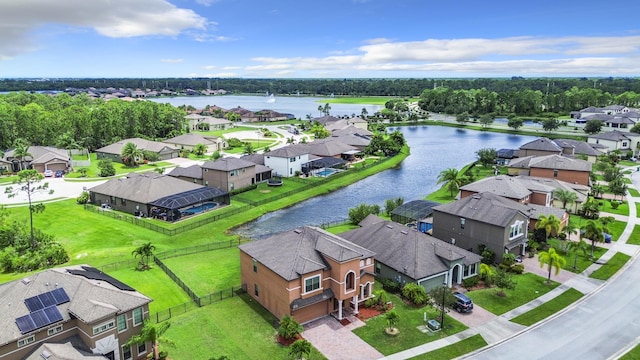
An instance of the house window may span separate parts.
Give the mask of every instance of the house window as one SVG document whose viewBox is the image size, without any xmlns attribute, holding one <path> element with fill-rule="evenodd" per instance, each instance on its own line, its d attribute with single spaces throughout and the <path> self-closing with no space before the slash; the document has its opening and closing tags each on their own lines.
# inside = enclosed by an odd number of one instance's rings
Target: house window
<svg viewBox="0 0 640 360">
<path fill-rule="evenodd" d="M 553 171 L 553 177 L 556 178 L 558 177 L 558 171 L 559 170 L 555 169 Z"/>
<path fill-rule="evenodd" d="M 123 360 L 128 360 L 132 359 L 132 355 L 131 348 L 130 346 L 122 346 L 122 354 Z"/>
<path fill-rule="evenodd" d="M 234 189 L 234 184 L 235 183 L 231 182 L 230 181 L 229 186 L 230 191 L 233 191 Z"/>
<path fill-rule="evenodd" d="M 371 265 L 371 258 L 367 258 L 366 261 L 366 265 L 368 265 L 366 266 Z"/>
<path fill-rule="evenodd" d="M 259 286 L 258 284 L 254 284 L 254 292 L 255 296 L 259 296 Z"/>
<path fill-rule="evenodd" d="M 62 332 L 63 329 L 63 325 L 59 325 L 48 329 L 48 336 L 51 336 L 58 333 Z"/>
<path fill-rule="evenodd" d="M 346 274 L 345 281 L 345 289 L 346 291 L 350 291 L 355 289 L 355 273 L 352 271 L 350 271 L 350 272 Z"/>
<path fill-rule="evenodd" d="M 257 260 L 255 259 L 253 259 L 253 272 L 257 273 Z"/>
<path fill-rule="evenodd" d="M 359 264 L 360 268 L 364 267 L 364 260 L 360 260 Z"/>
<path fill-rule="evenodd" d="M 133 325 L 136 326 L 137 326 L 143 323 L 143 312 L 142 308 L 138 308 L 134 310 L 133 311 Z"/>
<path fill-rule="evenodd" d="M 138 354 L 139 355 L 143 354 L 147 351 L 146 348 L 146 343 L 142 342 L 144 343 L 138 344 L 137 348 Z"/>
<path fill-rule="evenodd" d="M 290 162 L 294 162 L 297 160 L 295 159 L 297 158 L 293 157 L 289 159 Z"/>
<path fill-rule="evenodd" d="M 111 321 L 101 324 L 97 326 L 93 327 L 93 335 L 99 334 L 106 331 L 111 329 L 115 327 L 115 323 L 112 319 Z"/>
<path fill-rule="evenodd" d="M 460 225 L 461 229 L 464 229 L 466 220 L 465 218 L 460 218 Z"/>
<path fill-rule="evenodd" d="M 25 338 L 18 340 L 17 345 L 19 346 L 17 347 L 22 347 L 34 342 L 35 341 L 35 337 L 36 336 L 32 335 Z"/>
<path fill-rule="evenodd" d="M 231 170 L 229 173 L 229 174 L 231 177 L 236 176 L 238 175 L 238 171 L 236 170 Z"/>
<path fill-rule="evenodd" d="M 122 315 L 118 315 L 116 319 L 117 324 L 118 332 L 121 332 L 127 329 L 126 314 L 120 314 Z"/>
<path fill-rule="evenodd" d="M 381 266 L 380 263 L 376 263 L 375 266 L 375 272 L 376 274 L 380 274 L 381 270 Z"/>
<path fill-rule="evenodd" d="M 509 234 L 510 239 L 512 239 L 521 235 L 522 235 L 523 231 L 523 221 L 517 221 L 512 225 L 510 227 L 510 236 Z"/>
<path fill-rule="evenodd" d="M 311 292 L 320 289 L 320 275 L 317 275 L 312 277 L 304 279 L 305 287 L 305 293 Z"/>
<path fill-rule="evenodd" d="M 623 141 L 622 144 L 622 148 L 626 148 L 628 147 L 628 143 L 625 141 Z"/>
<path fill-rule="evenodd" d="M 126 206 L 126 199 L 122 198 L 121 199 L 121 205 Z"/>
</svg>

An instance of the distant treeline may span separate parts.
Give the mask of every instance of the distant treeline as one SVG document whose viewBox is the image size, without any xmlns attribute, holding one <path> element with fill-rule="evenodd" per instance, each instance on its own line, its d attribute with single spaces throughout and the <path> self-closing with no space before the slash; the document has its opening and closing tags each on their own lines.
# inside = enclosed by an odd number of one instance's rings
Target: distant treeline
<svg viewBox="0 0 640 360">
<path fill-rule="evenodd" d="M 214 78 L 169 78 L 147 79 L 119 78 L 90 79 L 0 79 L 0 91 L 37 91 L 52 90 L 63 91 L 69 88 L 86 89 L 91 88 L 121 88 L 181 91 L 187 89 L 199 90 L 210 89 L 222 89 L 235 93 L 254 93 L 259 94 L 268 93 L 283 94 L 353 96 L 388 96 L 417 97 L 426 89 L 444 87 L 454 90 L 486 89 L 487 91 L 506 94 L 526 90 L 539 91 L 546 95 L 563 93 L 575 87 L 579 89 L 595 89 L 613 96 L 628 92 L 640 93 L 640 80 L 635 78 L 535 78 L 511 77 L 513 78 L 443 79 L 422 79 L 418 78 L 406 79 L 268 79 Z"/>
</svg>

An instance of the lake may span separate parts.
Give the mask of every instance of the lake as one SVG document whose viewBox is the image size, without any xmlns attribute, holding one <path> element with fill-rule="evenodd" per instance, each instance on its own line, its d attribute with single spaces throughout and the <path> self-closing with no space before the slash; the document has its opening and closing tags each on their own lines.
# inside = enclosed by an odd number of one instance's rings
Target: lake
<svg viewBox="0 0 640 360">
<path fill-rule="evenodd" d="M 212 106 L 216 105 L 225 109 L 230 109 L 238 106 L 253 111 L 259 111 L 268 109 L 287 114 L 291 114 L 300 119 L 306 119 L 309 113 L 313 119 L 325 115 L 318 111 L 318 106 L 325 104 L 328 98 L 314 97 L 302 97 L 292 96 L 274 97 L 275 101 L 270 102 L 270 97 L 264 96 L 222 95 L 220 96 L 187 96 L 164 98 L 147 98 L 147 100 L 162 103 L 168 103 L 174 106 L 186 105 L 190 105 L 198 109 L 202 109 L 208 105 Z M 367 109 L 367 113 L 371 115 L 383 108 L 383 106 L 377 105 L 355 104 L 330 104 L 330 115 L 338 117 L 344 116 L 361 115 L 363 107 Z"/>
<path fill-rule="evenodd" d="M 411 150 L 411 154 L 397 167 L 374 175 L 327 195 L 312 198 L 288 208 L 267 214 L 236 229 L 236 233 L 253 238 L 257 238 L 307 225 L 318 225 L 346 220 L 350 209 L 362 203 L 377 204 L 384 208 L 384 202 L 388 199 L 403 197 L 405 202 L 424 198 L 441 187 L 436 182 L 440 172 L 448 168 L 458 169 L 476 160 L 475 152 L 482 148 L 517 148 L 524 143 L 534 140 L 536 137 L 500 133 L 496 133 L 437 126 L 410 126 L 406 127 L 391 127 L 389 131 L 398 130 L 402 132 Z"/>
</svg>

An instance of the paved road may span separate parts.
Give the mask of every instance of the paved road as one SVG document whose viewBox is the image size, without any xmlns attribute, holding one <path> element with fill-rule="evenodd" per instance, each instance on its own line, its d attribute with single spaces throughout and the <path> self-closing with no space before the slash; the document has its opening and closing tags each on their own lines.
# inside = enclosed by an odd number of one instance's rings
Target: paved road
<svg viewBox="0 0 640 360">
<path fill-rule="evenodd" d="M 637 283 L 640 278 L 640 262 L 636 261 L 639 252 L 636 252 L 631 262 L 617 275 L 583 301 L 557 316 L 516 336 L 468 357 L 472 359 L 600 359 L 617 358 L 626 350 L 637 344 L 640 337 L 640 288 Z M 630 224 L 623 235 L 629 236 L 634 223 L 639 223 L 635 209 L 631 209 Z M 640 173 L 634 173 L 631 178 L 635 186 L 640 185 Z"/>
</svg>

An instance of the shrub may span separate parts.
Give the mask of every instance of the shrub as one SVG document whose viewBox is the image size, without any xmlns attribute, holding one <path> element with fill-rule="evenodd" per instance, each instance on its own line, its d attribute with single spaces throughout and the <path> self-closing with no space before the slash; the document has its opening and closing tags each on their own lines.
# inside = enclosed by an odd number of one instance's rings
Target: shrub
<svg viewBox="0 0 640 360">
<path fill-rule="evenodd" d="M 305 329 L 297 321 L 288 315 L 285 315 L 280 321 L 280 325 L 278 331 L 278 335 L 286 339 L 292 339 L 298 336 Z"/>
<path fill-rule="evenodd" d="M 561 240 L 566 240 L 567 236 L 565 233 L 560 233 L 559 235 L 558 233 L 558 238 Z"/>
<path fill-rule="evenodd" d="M 407 283 L 402 290 L 402 296 L 416 305 L 419 306 L 426 304 L 429 300 L 429 297 L 425 289 L 421 286 L 417 284 L 413 283 Z"/>
<path fill-rule="evenodd" d="M 478 276 L 474 276 L 467 278 L 463 279 L 462 283 L 465 288 L 470 288 L 477 285 L 479 283 L 479 279 Z"/>
<path fill-rule="evenodd" d="M 524 265 L 520 264 L 515 264 L 511 266 L 510 271 L 517 274 L 522 274 L 524 271 Z"/>
<path fill-rule="evenodd" d="M 618 208 L 620 204 L 618 201 L 611 201 L 610 204 L 612 209 L 614 209 L 614 210 Z"/>
<path fill-rule="evenodd" d="M 159 154 L 156 152 L 151 151 L 147 150 L 144 150 L 143 153 L 144 159 L 149 161 L 150 162 L 157 162 L 159 159 Z"/>
<path fill-rule="evenodd" d="M 381 279 L 380 281 L 382 285 L 384 290 L 391 293 L 399 293 L 402 288 L 401 284 L 391 279 Z"/>
<path fill-rule="evenodd" d="M 79 204 L 83 205 L 88 203 L 90 196 L 88 191 L 83 191 L 80 196 L 76 199 L 77 204 Z"/>
<path fill-rule="evenodd" d="M 99 176 L 102 177 L 107 177 L 115 175 L 115 168 L 111 160 L 109 159 L 103 159 L 98 162 Z"/>
<path fill-rule="evenodd" d="M 378 215 L 380 212 L 380 205 L 368 205 L 363 203 L 353 208 L 349 209 L 349 220 L 352 224 L 356 225 L 370 214 Z"/>
</svg>

